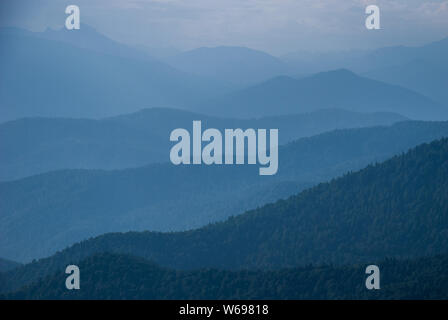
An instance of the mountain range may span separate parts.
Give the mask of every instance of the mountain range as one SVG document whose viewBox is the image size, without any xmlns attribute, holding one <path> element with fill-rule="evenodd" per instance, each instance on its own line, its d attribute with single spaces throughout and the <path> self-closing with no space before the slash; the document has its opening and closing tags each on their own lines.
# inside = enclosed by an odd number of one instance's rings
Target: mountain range
<svg viewBox="0 0 448 320">
<path fill-rule="evenodd" d="M 419 47 L 391 47 L 356 54 L 358 59 L 347 58 L 333 64 L 320 60 L 322 66 L 349 69 L 382 82 L 372 81 L 343 69 L 315 74 L 301 79 L 294 78 L 294 69 L 289 62 L 260 51 L 241 47 L 200 48 L 159 59 L 154 58 L 143 49 L 124 45 L 110 39 L 88 26 L 75 32 L 48 29 L 44 32 L 34 32 L 4 27 L 0 31 L 0 41 L 9 49 L 0 51 L 0 65 L 2 72 L 0 79 L 0 100 L 4 106 L 0 111 L 0 122 L 26 117 L 106 117 L 131 112 L 148 107 L 174 107 L 230 117 L 251 117 L 308 112 L 323 108 L 340 108 L 355 111 L 383 111 L 399 113 L 409 118 L 425 120 L 446 119 L 447 100 L 445 86 L 448 45 L 448 38 Z M 303 65 L 300 74 L 310 74 Z"/>
<path fill-rule="evenodd" d="M 114 41 L 87 24 L 83 24 L 82 28 L 73 32 L 68 32 L 65 28 L 59 29 L 54 29 L 48 28 L 42 32 L 36 32 L 30 33 L 20 29 L 15 30 L 11 28 L 5 29 L 11 33 L 24 34 L 37 38 L 64 43 L 74 47 L 85 49 L 101 54 L 110 55 L 135 60 L 142 60 L 150 62 L 154 62 L 158 60 L 154 58 L 144 50 L 133 47 Z"/>
<path fill-rule="evenodd" d="M 234 83 L 240 86 L 245 86 L 261 82 L 280 75 L 287 74 L 289 70 L 288 65 L 278 58 L 261 51 L 256 50 L 243 47 L 230 47 L 222 46 L 209 48 L 205 47 L 183 52 L 163 60 L 177 69 L 190 73 L 206 77 L 214 78 L 223 82 Z"/>
<path fill-rule="evenodd" d="M 150 165 L 138 168 L 108 171 L 100 170 L 60 170 L 0 184 L 0 256 L 22 262 L 49 255 L 75 242 L 107 232 L 137 230 L 172 231 L 196 228 L 289 196 L 315 184 L 337 177 L 351 170 L 358 170 L 375 161 L 381 161 L 421 143 L 448 136 L 448 122 L 414 122 L 401 122 L 391 126 L 338 130 L 291 142 L 279 149 L 279 169 L 276 175 L 268 177 L 258 175 L 258 166 L 176 166 L 169 163 Z"/>
<path fill-rule="evenodd" d="M 447 87 L 448 71 L 446 67 L 448 63 L 448 37 L 426 44 L 414 47 L 402 46 L 395 46 L 380 48 L 372 50 L 357 50 L 322 53 L 291 53 L 280 58 L 301 77 L 305 75 L 340 68 L 345 68 L 367 77 L 407 88 L 424 95 L 444 106 L 448 105 Z"/>
<path fill-rule="evenodd" d="M 71 33 L 66 30 L 59 32 L 58 36 L 40 35 L 27 31 L 12 29 L 0 29 L 0 40 L 3 46 L 9 50 L 0 50 L 0 68 L 2 72 L 0 79 L 0 100 L 2 104 L 0 111 L 0 121 L 4 121 L 33 116 L 86 117 L 103 117 L 135 111 L 147 107 L 180 107 L 222 94 L 231 88 L 212 79 L 206 79 L 179 71 L 164 63 L 150 58 L 142 53 L 104 39 L 97 35 L 93 35 L 87 31 L 77 36 L 67 36 L 70 40 L 60 41 L 65 38 L 60 33 Z M 97 37 L 104 40 L 97 42 Z"/>
<path fill-rule="evenodd" d="M 358 73 L 365 73 L 380 68 L 392 67 L 405 64 L 417 60 L 423 60 L 441 65 L 446 64 L 448 55 L 448 37 L 425 44 L 417 46 L 407 46 L 401 45 L 384 47 L 368 50 L 356 50 L 332 51 L 324 53 L 314 52 L 295 52 L 284 55 L 280 57 L 291 69 L 295 69 L 299 73 L 311 74 L 333 69 L 346 68 Z"/>
<path fill-rule="evenodd" d="M 341 108 L 352 111 L 363 112 L 391 112 L 398 113 L 412 119 L 427 120 L 433 120 L 448 119 L 448 108 L 441 105 L 422 95 L 405 88 L 373 80 L 357 75 L 347 69 L 341 69 L 332 71 L 324 72 L 300 79 L 283 76 L 274 78 L 262 83 L 241 90 L 221 98 L 217 98 L 204 102 L 197 107 L 202 112 L 215 115 L 237 117 L 256 117 L 297 113 L 313 111 L 324 108 Z"/>
<path fill-rule="evenodd" d="M 75 264 L 93 255 L 104 252 L 131 255 L 148 259 L 164 267 L 180 269 L 201 269 L 208 268 L 231 269 L 279 270 L 285 268 L 297 268 L 311 263 L 317 265 L 328 263 L 338 266 L 349 264 L 379 263 L 388 257 L 407 259 L 444 254 L 448 248 L 447 236 L 448 220 L 444 210 L 447 206 L 448 142 L 446 138 L 417 146 L 406 153 L 390 159 L 306 190 L 285 200 L 280 200 L 219 223 L 190 231 L 173 233 L 139 232 L 115 233 L 107 234 L 81 242 L 48 258 L 40 260 L 2 274 L 1 278 L 3 291 L 12 291 L 32 282 L 61 271 L 67 264 Z M 112 264 L 102 263 L 101 259 L 91 264 L 100 265 L 97 270 L 114 268 Z M 431 268 L 433 276 L 444 264 L 443 258 Z M 125 259 L 117 265 L 130 270 Z M 142 272 L 128 273 L 132 279 Z M 217 274 L 209 273 L 204 279 L 209 279 Z M 416 286 L 425 286 L 420 281 Z M 34 287 L 37 291 L 42 292 L 39 287 Z M 183 291 L 189 286 L 181 286 Z M 437 260 L 428 260 L 431 264 Z"/>
<path fill-rule="evenodd" d="M 0 151 L 3 155 L 0 159 L 0 180 L 10 180 L 59 169 L 120 169 L 141 166 L 152 163 L 169 161 L 169 152 L 173 143 L 169 141 L 170 132 L 177 128 L 191 129 L 193 120 L 201 120 L 204 127 L 215 128 L 222 130 L 226 128 L 276 128 L 280 130 L 279 143 L 283 144 L 302 137 L 309 136 L 336 129 L 386 125 L 405 120 L 407 118 L 391 113 L 377 113 L 365 114 L 333 109 L 316 111 L 312 113 L 241 120 L 228 118 L 218 118 L 185 111 L 166 108 L 143 109 L 136 113 L 101 119 L 37 118 L 25 118 L 0 124 Z"/>
<path fill-rule="evenodd" d="M 12 28 L 0 28 L 0 258 L 0 299 L 212 299 L 380 299 L 447 298 L 448 234 L 448 38 L 417 47 L 402 46 L 324 54 L 294 54 L 280 58 L 251 48 L 224 46 L 179 52 L 171 48 L 135 47 L 114 41 L 86 24 L 79 30 L 70 32 L 65 29 L 33 32 Z M 192 129 L 192 121 L 201 119 L 203 128 L 279 129 L 279 169 L 274 176 L 259 176 L 259 165 L 175 165 L 169 162 L 171 131 L 178 128 Z M 69 264 L 81 265 L 84 291 L 70 292 L 64 289 L 65 267 Z M 380 264 L 383 284 L 382 290 L 367 292 L 364 286 L 366 264 Z"/>
</svg>

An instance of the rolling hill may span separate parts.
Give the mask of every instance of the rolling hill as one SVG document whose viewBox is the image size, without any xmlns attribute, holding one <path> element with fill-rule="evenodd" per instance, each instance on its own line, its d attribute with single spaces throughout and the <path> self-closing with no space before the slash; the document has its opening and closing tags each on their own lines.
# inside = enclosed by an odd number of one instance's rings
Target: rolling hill
<svg viewBox="0 0 448 320">
<path fill-rule="evenodd" d="M 341 110 L 321 110 L 313 113 L 244 120 L 230 119 L 222 119 L 184 111 L 165 108 L 144 109 L 136 113 L 101 119 L 35 118 L 27 118 L 0 124 L 0 180 L 10 180 L 59 169 L 120 169 L 141 166 L 152 163 L 169 161 L 169 151 L 172 145 L 168 138 L 171 131 L 177 128 L 186 128 L 191 130 L 192 120 L 201 120 L 204 126 L 221 129 L 228 128 L 278 128 L 280 132 L 279 142 L 283 144 L 305 136 L 309 136 L 336 129 L 386 125 L 407 119 L 396 114 L 386 113 L 363 114 Z"/>
<path fill-rule="evenodd" d="M 191 231 L 172 233 L 136 232 L 106 234 L 77 244 L 49 258 L 40 260 L 6 273 L 2 277 L 4 291 L 14 290 L 37 279 L 56 273 L 69 264 L 77 263 L 94 254 L 105 252 L 133 255 L 148 259 L 162 266 L 179 269 L 196 269 L 200 268 L 276 270 L 314 264 L 330 263 L 336 265 L 381 262 L 385 257 L 414 258 L 444 254 L 448 248 L 448 217 L 447 213 L 448 167 L 448 139 L 441 139 L 428 144 L 422 144 L 406 153 L 392 158 L 382 163 L 368 166 L 364 169 L 306 190 L 292 197 L 269 204 L 228 220 Z M 120 264 L 129 270 L 129 264 Z"/>
<path fill-rule="evenodd" d="M 421 143 L 448 136 L 448 122 L 402 122 L 391 126 L 338 130 L 295 141 L 279 148 L 279 169 L 276 175 L 268 177 L 258 175 L 258 166 L 176 166 L 169 164 L 155 164 L 133 169 L 108 171 L 100 170 L 61 170 L 10 182 L 0 183 L 0 256 L 22 262 L 49 255 L 75 242 L 107 232 L 137 230 L 172 231 L 196 228 L 289 196 L 317 183 L 337 177 L 351 170 L 357 170 L 376 161 L 381 161 Z"/>
<path fill-rule="evenodd" d="M 407 89 L 359 76 L 346 69 L 340 69 L 334 71 L 324 72 L 300 79 L 296 79 L 284 76 L 271 79 L 265 82 L 213 100 L 202 103 L 197 108 L 202 112 L 210 114 L 237 117 L 255 117 L 315 111 L 324 108 L 340 108 L 353 111 L 364 112 L 395 112 L 415 120 L 433 120 L 448 119 L 448 108 L 443 107 L 424 96 Z"/>
</svg>

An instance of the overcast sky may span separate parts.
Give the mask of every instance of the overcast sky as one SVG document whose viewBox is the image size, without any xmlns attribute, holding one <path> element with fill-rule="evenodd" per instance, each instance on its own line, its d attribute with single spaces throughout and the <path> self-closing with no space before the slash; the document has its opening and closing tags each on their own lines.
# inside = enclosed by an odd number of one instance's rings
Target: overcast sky
<svg viewBox="0 0 448 320">
<path fill-rule="evenodd" d="M 79 5 L 81 12 L 81 29 L 83 23 L 87 23 L 113 39 L 131 44 L 142 44 L 152 47 L 172 47 L 184 50 L 204 46 L 232 45 L 249 47 L 266 51 L 278 55 L 295 51 L 318 51 L 371 48 L 392 45 L 417 45 L 448 37 L 448 0 L 237 0 L 43 0 L 0 0 L 0 25 L 20 27 L 33 30 L 42 30 L 47 27 L 61 28 L 65 21 L 65 7 L 70 4 Z M 364 11 L 368 4 L 377 4 L 381 10 L 381 30 L 366 30 L 364 23 L 366 15 Z"/>
</svg>

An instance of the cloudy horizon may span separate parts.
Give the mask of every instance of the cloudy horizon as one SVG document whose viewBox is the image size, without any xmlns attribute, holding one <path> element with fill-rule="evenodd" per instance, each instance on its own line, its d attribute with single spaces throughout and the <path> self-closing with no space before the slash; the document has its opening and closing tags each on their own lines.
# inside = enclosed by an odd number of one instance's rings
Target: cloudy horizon
<svg viewBox="0 0 448 320">
<path fill-rule="evenodd" d="M 81 24 L 87 24 L 114 40 L 132 45 L 142 45 L 154 48 L 175 48 L 179 50 L 188 50 L 200 47 L 231 46 L 241 46 L 265 51 L 276 56 L 298 51 L 314 52 L 366 49 L 397 45 L 419 45 L 442 39 L 448 36 L 448 0 L 395 0 L 391 1 L 377 0 L 349 0 L 344 2 L 335 0 L 225 0 L 192 0 L 188 1 L 176 0 L 98 0 L 94 1 L 82 0 L 59 1 L 41 0 L 6 0 L 0 4 L 0 27 L 11 26 L 36 31 L 41 31 L 47 28 L 62 28 L 65 21 L 65 6 L 72 4 L 79 5 L 81 12 Z M 378 5 L 381 10 L 381 30 L 367 30 L 364 25 L 366 15 L 364 11 L 366 6 L 372 4 Z"/>
</svg>

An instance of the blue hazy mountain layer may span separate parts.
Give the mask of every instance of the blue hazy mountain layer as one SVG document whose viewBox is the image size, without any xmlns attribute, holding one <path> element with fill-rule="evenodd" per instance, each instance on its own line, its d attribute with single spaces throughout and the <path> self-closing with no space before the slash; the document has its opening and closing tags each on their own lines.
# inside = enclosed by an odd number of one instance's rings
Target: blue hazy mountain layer
<svg viewBox="0 0 448 320">
<path fill-rule="evenodd" d="M 346 58 L 353 64 L 334 64 L 358 71 L 378 79 L 403 86 L 416 92 L 356 77 L 343 70 L 320 74 L 304 79 L 302 83 L 293 84 L 293 79 L 279 76 L 295 74 L 279 59 L 262 52 L 240 47 L 200 48 L 171 57 L 173 65 L 179 65 L 181 71 L 151 57 L 142 50 L 118 43 L 86 26 L 74 33 L 63 29 L 35 33 L 14 29 L 1 29 L 0 38 L 4 49 L 0 51 L 0 65 L 2 72 L 0 79 L 1 121 L 31 116 L 88 117 L 101 117 L 130 112 L 149 107 L 178 107 L 200 110 L 213 114 L 249 117 L 307 112 L 323 108 L 338 108 L 368 112 L 379 111 L 396 112 L 413 119 L 432 120 L 446 119 L 446 94 L 445 85 L 448 45 L 447 39 L 416 48 L 400 47 L 383 48 L 365 54 L 358 64 L 370 66 L 367 70 L 360 70 L 353 59 Z M 248 88 L 236 90 L 242 86 L 261 81 L 268 81 Z M 414 61 L 424 61 L 424 66 L 413 66 Z"/>
<path fill-rule="evenodd" d="M 388 47 L 371 50 L 349 50 L 342 52 L 314 53 L 294 53 L 281 57 L 297 75 L 303 75 L 335 69 L 344 68 L 349 69 L 377 80 L 402 86 L 422 94 L 443 105 L 448 107 L 448 98 L 447 94 L 448 82 L 448 37 L 441 40 L 415 47 L 397 46 Z"/>
<path fill-rule="evenodd" d="M 190 112 L 165 108 L 155 108 L 140 111 L 136 113 L 98 120 L 84 119 L 49 118 L 27 118 L 0 124 L 0 180 L 10 180 L 44 172 L 60 169 L 116 169 L 140 166 L 157 162 L 168 162 L 170 150 L 173 144 L 169 139 L 171 131 L 177 128 L 184 128 L 191 130 L 193 120 L 201 120 L 204 128 L 217 128 L 221 130 L 228 128 L 265 128 L 279 128 L 279 142 L 283 144 L 304 136 L 309 136 L 336 129 L 386 125 L 407 119 L 399 115 L 390 113 L 377 113 L 367 114 L 338 110 L 322 110 L 306 114 L 292 115 L 243 120 L 231 119 L 222 119 Z"/>
<path fill-rule="evenodd" d="M 84 23 L 79 30 L 69 31 L 64 28 L 60 29 L 48 29 L 43 32 L 36 32 L 31 34 L 27 34 L 44 39 L 57 41 L 66 43 L 72 46 L 91 50 L 99 53 L 132 59 L 142 60 L 146 60 L 154 62 L 157 60 L 150 55 L 144 50 L 122 44 L 113 40 L 98 32 L 92 27 Z M 26 34 L 26 31 L 20 30 L 21 32 Z"/>
<path fill-rule="evenodd" d="M 389 67 L 384 67 L 369 71 L 365 75 L 370 78 L 402 86 L 413 90 L 429 97 L 443 105 L 448 106 L 448 60 L 445 64 L 437 63 L 419 59 L 407 63 Z"/>
<path fill-rule="evenodd" d="M 208 48 L 204 47 L 181 53 L 165 60 L 169 64 L 178 69 L 189 73 L 218 79 L 224 82 L 235 83 L 241 85 L 247 85 L 257 83 L 279 75 L 288 74 L 289 69 L 287 65 L 279 59 L 264 52 L 243 47 L 233 47 L 219 46 L 221 47 Z"/>
<path fill-rule="evenodd" d="M 131 57 L 131 53 L 110 49 L 105 54 L 101 48 L 88 49 L 75 46 L 66 42 L 45 39 L 32 33 L 14 32 L 2 29 L 0 36 L 2 47 L 0 51 L 0 68 L 2 72 L 0 79 L 0 100 L 2 104 L 0 111 L 0 121 L 32 116 L 67 117 L 103 117 L 135 111 L 147 107 L 180 107 L 222 94 L 230 88 L 213 80 L 187 74 L 155 60 L 143 58 Z"/>
<path fill-rule="evenodd" d="M 448 119 L 448 108 L 441 105 L 422 95 L 408 89 L 359 76 L 346 69 L 341 69 L 322 73 L 299 79 L 283 76 L 274 78 L 262 83 L 236 92 L 221 98 L 217 98 L 200 104 L 197 108 L 203 112 L 216 115 L 239 117 L 249 117 L 308 112 L 324 108 L 342 108 L 348 110 L 360 112 L 393 112 L 401 114 L 412 119 L 425 120 L 433 120 Z"/>
<path fill-rule="evenodd" d="M 385 47 L 369 50 L 351 50 L 331 52 L 322 52 L 318 53 L 312 52 L 301 52 L 291 53 L 283 56 L 282 59 L 292 69 L 296 70 L 296 74 L 309 74 L 333 69 L 346 68 L 354 71 L 358 73 L 363 73 L 380 68 L 385 68 L 397 66 L 409 63 L 416 60 L 422 60 L 445 67 L 448 62 L 448 37 L 443 39 L 419 46 L 412 47 L 406 46 L 393 46 Z"/>
<path fill-rule="evenodd" d="M 306 187 L 325 181 L 405 151 L 418 144 L 448 135 L 448 122 L 414 122 L 400 122 L 391 126 L 338 130 L 295 141 L 279 148 L 279 169 L 276 175 L 269 177 L 258 175 L 258 166 L 175 166 L 169 163 L 148 165 L 140 168 L 113 171 L 95 170 L 62 170 L 39 175 L 11 182 L 0 183 L 0 256 L 17 261 L 26 261 L 51 254 L 77 241 L 106 232 L 136 230 L 156 230 L 160 231 L 183 230 L 197 227 L 229 217 L 298 192 Z"/>
</svg>

